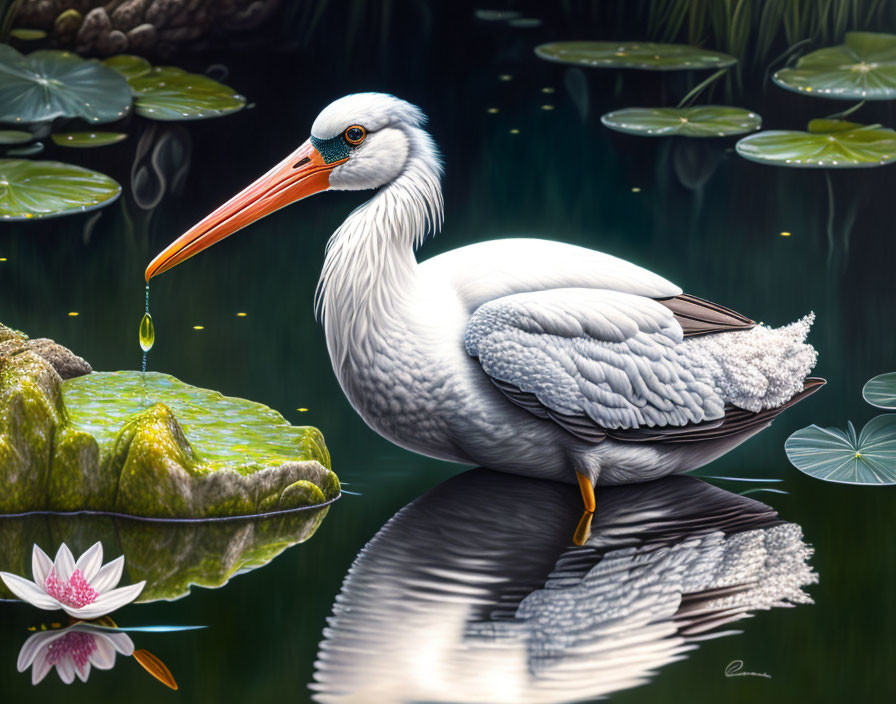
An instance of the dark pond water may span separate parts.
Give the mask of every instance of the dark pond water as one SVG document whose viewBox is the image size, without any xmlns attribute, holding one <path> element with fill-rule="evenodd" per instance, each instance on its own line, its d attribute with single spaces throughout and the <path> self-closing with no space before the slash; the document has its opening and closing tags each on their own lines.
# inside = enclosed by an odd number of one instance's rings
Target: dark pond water
<svg viewBox="0 0 896 704">
<path fill-rule="evenodd" d="M 4 701 L 154 701 L 181 696 L 193 701 L 307 701 L 317 668 L 320 696 L 327 701 L 562 701 L 608 694 L 617 702 L 818 701 L 882 701 L 893 694 L 896 561 L 891 490 L 828 485 L 805 477 L 788 464 L 782 445 L 791 432 L 806 425 L 861 425 L 876 414 L 861 400 L 861 387 L 870 376 L 895 369 L 893 193 L 896 167 L 832 173 L 833 204 L 823 173 L 759 166 L 734 155 L 732 139 L 697 142 L 640 139 L 610 132 L 598 122 L 602 112 L 630 105 L 673 104 L 695 80 L 685 75 L 586 72 L 587 112 L 583 117 L 565 86 L 566 68 L 536 59 L 531 47 L 549 39 L 621 35 L 625 28 L 587 25 L 588 13 L 542 11 L 543 27 L 522 30 L 473 21 L 471 12 L 411 2 L 404 12 L 371 13 L 349 27 L 332 7 L 308 41 L 176 57 L 194 71 L 219 62 L 230 68 L 227 80 L 256 106 L 227 118 L 159 129 L 191 152 L 179 193 L 166 192 L 154 209 L 142 210 L 131 195 L 106 209 L 89 230 L 88 215 L 0 228 L 0 322 L 66 344 L 100 370 L 140 368 L 137 328 L 143 309 L 143 269 L 161 247 L 303 142 L 318 111 L 337 96 L 362 90 L 388 91 L 422 106 L 446 161 L 444 232 L 424 245 L 420 257 L 496 236 L 534 235 L 586 245 L 639 263 L 704 296 L 768 323 L 783 324 L 814 310 L 818 319 L 810 339 L 820 352 L 816 373 L 829 380 L 823 391 L 783 415 L 771 428 L 704 470 L 703 474 L 782 479 L 784 494 L 754 493 L 764 506 L 731 495 L 747 485 L 721 481 L 701 505 L 692 506 L 669 485 L 610 495 L 593 529 L 601 544 L 581 555 L 570 548 L 578 498 L 570 488 L 478 474 L 452 479 L 463 468 L 409 454 L 369 431 L 345 400 L 330 369 L 322 331 L 313 319 L 312 298 L 328 237 L 364 194 L 328 193 L 283 210 L 153 282 L 152 306 L 157 338 L 148 366 L 194 384 L 268 404 L 294 423 L 321 427 L 346 490 L 311 538 L 217 589 L 195 588 L 183 599 L 127 606 L 115 616 L 120 625 L 202 624 L 205 631 L 133 635 L 134 643 L 162 657 L 182 688 L 176 695 L 153 681 L 130 659 L 66 688 L 53 673 L 36 688 L 14 666 L 27 629 L 49 619 L 24 604 L 1 605 L 0 676 Z M 805 587 L 815 604 L 756 611 L 754 618 L 715 629 L 742 632 L 704 641 L 679 640 L 682 615 L 659 619 L 661 633 L 644 633 L 643 623 L 620 622 L 635 642 L 611 641 L 598 592 L 568 593 L 566 603 L 527 601 L 546 620 L 540 632 L 513 630 L 508 614 L 547 582 L 592 567 L 606 551 L 643 543 L 692 552 L 694 536 L 721 529 L 729 542 L 745 530 L 768 531 L 781 524 L 799 526 L 814 556 L 791 557 L 794 571 L 807 560 L 818 581 Z M 761 113 L 769 127 L 793 128 L 847 106 L 786 93 L 750 76 L 733 100 Z M 15 528 L 20 537 L 71 535 L 74 548 L 133 530 L 114 523 L 66 527 L 36 517 Z M 139 139 L 151 127 L 135 120 L 128 141 L 78 157 L 127 184 Z M 675 592 L 682 575 L 644 558 L 652 572 L 617 600 L 650 583 Z M 893 108 L 876 103 L 863 108 L 862 121 L 896 125 Z M 746 608 L 774 597 L 780 576 L 757 586 Z M 214 553 L 222 541 L 199 535 L 190 561 Z M 724 676 L 731 661 L 772 678 Z M 285 545 L 303 538 L 303 528 L 286 528 Z M 325 630 L 341 591 L 339 617 Z M 385 528 L 396 512 L 417 499 L 414 506 Z"/>
</svg>

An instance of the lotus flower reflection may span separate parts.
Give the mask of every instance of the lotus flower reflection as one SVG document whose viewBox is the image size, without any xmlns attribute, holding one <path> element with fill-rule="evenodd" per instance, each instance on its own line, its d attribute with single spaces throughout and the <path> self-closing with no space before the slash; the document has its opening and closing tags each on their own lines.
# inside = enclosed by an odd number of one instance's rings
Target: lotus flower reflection
<svg viewBox="0 0 896 704">
<path fill-rule="evenodd" d="M 54 666 L 60 678 L 66 684 L 73 683 L 75 676 L 86 683 L 92 666 L 106 671 L 114 666 L 117 652 L 130 657 L 134 651 L 134 645 L 128 634 L 96 628 L 87 624 L 79 623 L 64 629 L 35 633 L 26 640 L 21 649 L 17 663 L 18 672 L 23 672 L 32 666 L 32 684 L 36 685 L 44 679 Z"/>
<path fill-rule="evenodd" d="M 99 618 L 135 600 L 146 583 L 142 581 L 125 587 L 115 588 L 121 578 L 124 564 L 123 555 L 102 566 L 103 552 L 101 543 L 97 542 L 75 561 L 69 548 L 64 543 L 59 547 L 54 562 L 35 544 L 33 548 L 32 561 L 33 582 L 8 572 L 0 572 L 0 577 L 12 593 L 21 599 L 41 609 L 52 610 L 62 609 L 73 618 L 87 620 Z"/>
</svg>

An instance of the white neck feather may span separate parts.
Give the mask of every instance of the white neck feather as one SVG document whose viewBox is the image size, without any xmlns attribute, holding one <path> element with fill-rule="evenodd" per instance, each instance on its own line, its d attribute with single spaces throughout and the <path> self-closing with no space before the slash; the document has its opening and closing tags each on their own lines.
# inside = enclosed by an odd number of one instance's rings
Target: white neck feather
<svg viewBox="0 0 896 704">
<path fill-rule="evenodd" d="M 334 369 L 340 378 L 353 367 L 369 363 L 374 352 L 372 341 L 374 335 L 389 328 L 389 324 L 400 320 L 405 304 L 415 287 L 417 264 L 414 253 L 431 230 L 434 234 L 440 229 L 443 217 L 443 201 L 440 183 L 442 167 L 436 148 L 428 134 L 418 128 L 407 128 L 409 151 L 405 167 L 399 176 L 384 186 L 368 201 L 353 211 L 328 241 L 325 260 L 316 295 L 316 310 L 324 325 L 328 348 Z"/>
</svg>

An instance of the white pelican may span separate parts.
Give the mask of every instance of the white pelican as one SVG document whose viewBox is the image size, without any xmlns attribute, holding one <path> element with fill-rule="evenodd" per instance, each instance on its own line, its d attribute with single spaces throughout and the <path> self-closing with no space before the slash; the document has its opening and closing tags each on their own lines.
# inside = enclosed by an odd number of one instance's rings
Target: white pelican
<svg viewBox="0 0 896 704">
<path fill-rule="evenodd" d="M 374 430 L 405 449 L 446 460 L 579 484 L 587 512 L 595 510 L 594 486 L 647 480 L 700 467 L 767 426 L 777 414 L 825 382 L 806 378 L 817 357 L 805 340 L 813 315 L 783 328 L 770 329 L 728 309 L 688 295 L 664 278 L 613 256 L 580 247 L 538 239 L 500 239 L 463 247 L 419 263 L 414 252 L 442 223 L 441 161 L 431 137 L 421 128 L 426 118 L 418 108 L 389 94 L 364 93 L 345 96 L 327 106 L 313 122 L 310 138 L 287 158 L 171 243 L 146 269 L 146 281 L 285 205 L 325 190 L 378 190 L 372 198 L 352 212 L 329 241 L 317 298 L 333 368 L 351 404 Z"/>
</svg>

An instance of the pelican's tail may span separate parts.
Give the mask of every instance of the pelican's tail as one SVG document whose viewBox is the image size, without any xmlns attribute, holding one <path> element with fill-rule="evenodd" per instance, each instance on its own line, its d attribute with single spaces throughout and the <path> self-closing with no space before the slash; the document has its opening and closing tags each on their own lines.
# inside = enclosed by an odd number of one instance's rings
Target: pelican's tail
<svg viewBox="0 0 896 704">
<path fill-rule="evenodd" d="M 815 317 L 812 312 L 799 320 L 783 327 L 773 328 L 760 324 L 751 329 L 708 335 L 686 339 L 682 344 L 695 372 L 700 372 L 711 379 L 726 403 L 754 413 L 782 406 L 805 389 L 805 381 L 817 361 L 817 351 L 805 341 Z"/>
</svg>

